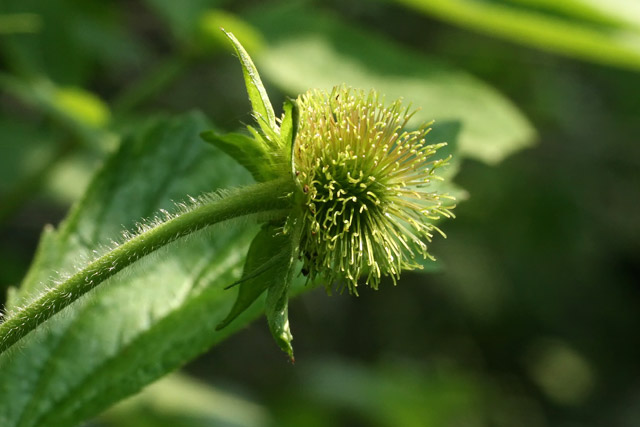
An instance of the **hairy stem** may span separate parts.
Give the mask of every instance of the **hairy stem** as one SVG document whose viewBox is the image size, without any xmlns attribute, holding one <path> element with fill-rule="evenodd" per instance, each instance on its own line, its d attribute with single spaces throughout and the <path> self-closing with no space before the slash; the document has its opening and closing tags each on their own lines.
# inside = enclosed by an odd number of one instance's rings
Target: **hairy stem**
<svg viewBox="0 0 640 427">
<path fill-rule="evenodd" d="M 293 190 L 293 183 L 291 179 L 278 179 L 266 183 L 254 184 L 234 191 L 220 198 L 203 204 L 189 211 L 180 214 L 150 229 L 139 234 L 98 258 L 60 284 L 44 293 L 28 305 L 8 317 L 0 326 L 0 355 L 39 325 L 118 272 L 147 255 L 180 238 L 217 223 L 234 218 L 258 213 L 284 215 L 291 202 L 285 196 Z"/>
</svg>

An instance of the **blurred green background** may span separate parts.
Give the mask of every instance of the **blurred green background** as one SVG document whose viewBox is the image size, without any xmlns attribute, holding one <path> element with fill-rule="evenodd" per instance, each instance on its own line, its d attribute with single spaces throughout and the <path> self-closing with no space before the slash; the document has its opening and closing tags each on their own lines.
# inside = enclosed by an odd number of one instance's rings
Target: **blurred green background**
<svg viewBox="0 0 640 427">
<path fill-rule="evenodd" d="M 200 109 L 221 129 L 234 130 L 251 119 L 239 67 L 217 28 L 223 26 L 236 34 L 255 58 L 275 105 L 309 87 L 341 83 L 339 75 L 355 86 L 384 88 L 391 98 L 403 93 L 427 118 L 436 117 L 435 137 L 449 140 L 458 156 L 456 183 L 463 198 L 456 210 L 457 219 L 443 225 L 449 237 L 431 245 L 440 263 L 430 274 L 408 273 L 396 288 L 387 283 L 376 292 L 363 289 L 359 298 L 311 291 L 290 304 L 297 362 L 291 366 L 273 344 L 262 319 L 173 375 L 103 414 L 93 425 L 136 426 L 640 426 L 640 52 L 640 8 L 636 1 L 550 0 L 247 1 L 199 0 L 186 1 L 4 0 L 0 4 L 0 287 L 18 284 L 28 268 L 44 224 L 57 224 L 84 190 L 93 172 L 118 144 L 118 136 L 153 114 Z"/>
</svg>

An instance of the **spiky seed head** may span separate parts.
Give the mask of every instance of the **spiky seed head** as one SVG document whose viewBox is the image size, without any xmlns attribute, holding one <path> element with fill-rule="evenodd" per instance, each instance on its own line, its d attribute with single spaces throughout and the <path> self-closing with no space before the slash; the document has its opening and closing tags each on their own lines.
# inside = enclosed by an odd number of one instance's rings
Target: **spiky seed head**
<svg viewBox="0 0 640 427">
<path fill-rule="evenodd" d="M 395 283 L 402 270 L 420 268 L 415 257 L 433 258 L 427 250 L 427 242 L 431 241 L 434 231 L 443 234 L 432 222 L 438 218 L 452 216 L 453 198 L 430 190 L 430 183 L 439 178 L 434 172 L 449 159 L 433 159 L 436 150 L 446 144 L 427 145 L 424 138 L 429 131 L 428 124 L 415 131 L 403 130 L 413 113 L 398 100 L 385 107 L 376 91 L 364 92 L 340 86 L 330 92 L 313 90 L 299 96 L 300 122 L 294 149 L 294 168 L 302 191 L 302 232 L 300 248 L 304 272 L 312 277 L 321 276 L 330 288 L 334 282 L 344 285 L 355 294 L 359 278 L 373 288 L 377 288 L 382 276 L 390 276 Z"/>
</svg>

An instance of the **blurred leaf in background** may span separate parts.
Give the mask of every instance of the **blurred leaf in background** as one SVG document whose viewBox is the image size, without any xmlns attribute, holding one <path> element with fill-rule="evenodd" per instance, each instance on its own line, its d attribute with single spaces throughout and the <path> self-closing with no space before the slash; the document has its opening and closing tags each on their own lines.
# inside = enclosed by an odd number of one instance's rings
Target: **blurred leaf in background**
<svg viewBox="0 0 640 427">
<path fill-rule="evenodd" d="M 559 2 L 544 0 L 511 0 L 507 1 L 457 0 L 440 1 L 436 0 L 395 0 L 417 10 L 456 24 L 464 28 L 483 32 L 512 41 L 573 57 L 636 70 L 640 69 L 640 16 L 637 3 L 631 0 L 621 0 L 606 3 L 589 0 L 575 0 Z"/>
<path fill-rule="evenodd" d="M 116 425 L 120 427 L 180 427 L 213 426 L 246 427 L 259 427 L 273 424 L 266 409 L 247 399 L 219 389 L 181 374 L 171 374 L 150 386 L 141 393 L 116 405 L 104 413 L 98 420 L 109 425 Z"/>
<path fill-rule="evenodd" d="M 494 163 L 514 152 L 531 145 L 534 137 L 531 126 L 515 107 L 481 82 L 437 59 L 402 48 L 375 34 L 345 23 L 330 14 L 310 13 L 306 8 L 286 6 L 258 11 L 253 19 L 257 27 L 270 37 L 270 49 L 257 58 L 267 77 L 293 95 L 312 87 L 328 89 L 342 82 L 356 87 L 375 88 L 389 99 L 404 98 L 406 102 L 420 108 L 412 123 L 423 123 L 432 120 L 458 120 L 462 124 L 457 149 L 463 155 Z"/>
</svg>

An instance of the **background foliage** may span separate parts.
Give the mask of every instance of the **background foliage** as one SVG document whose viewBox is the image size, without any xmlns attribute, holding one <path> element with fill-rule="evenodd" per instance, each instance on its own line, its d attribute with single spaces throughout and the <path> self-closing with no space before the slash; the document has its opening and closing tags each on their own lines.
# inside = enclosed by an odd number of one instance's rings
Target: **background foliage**
<svg viewBox="0 0 640 427">
<path fill-rule="evenodd" d="M 640 10 L 634 1 L 445 0 L 285 2 L 148 0 L 132 2 L 5 0 L 0 6 L 0 287 L 23 285 L 6 304 L 17 304 L 49 280 L 117 237 L 122 229 L 186 196 L 249 182 L 249 175 L 196 136 L 207 127 L 231 132 L 251 120 L 240 69 L 217 29 L 222 26 L 236 34 L 255 58 L 275 105 L 308 88 L 344 83 L 363 88 L 375 87 L 391 99 L 400 96 L 421 109 L 414 122 L 437 119 L 432 141 L 448 140 L 457 160 L 449 170 L 461 198 L 456 220 L 445 224 L 449 238 L 433 243 L 439 262 L 429 274 L 406 274 L 398 287 L 386 286 L 357 298 L 314 290 L 293 301 L 290 307 L 297 361 L 292 367 L 272 342 L 263 320 L 247 323 L 260 307 L 220 334 L 212 331 L 233 300 L 220 289 L 237 276 L 253 227 L 218 228 L 153 256 L 31 335 L 21 349 L 0 360 L 0 420 L 2 425 L 61 425 L 93 418 L 92 425 L 145 426 L 247 425 L 502 426 L 634 426 L 640 422 L 639 342 L 640 312 L 640 150 L 636 136 L 640 133 Z M 197 356 L 215 343 L 214 349 L 130 399 L 97 416 L 107 406 Z M 36 263 L 29 270 L 44 224 L 57 224 L 79 199 L 63 224 L 44 233 Z"/>
</svg>

